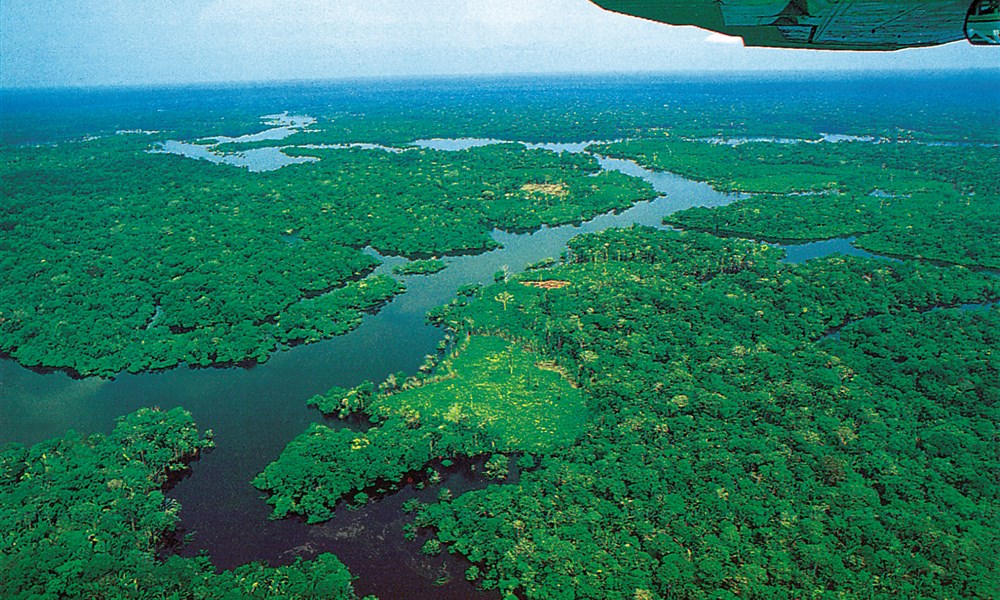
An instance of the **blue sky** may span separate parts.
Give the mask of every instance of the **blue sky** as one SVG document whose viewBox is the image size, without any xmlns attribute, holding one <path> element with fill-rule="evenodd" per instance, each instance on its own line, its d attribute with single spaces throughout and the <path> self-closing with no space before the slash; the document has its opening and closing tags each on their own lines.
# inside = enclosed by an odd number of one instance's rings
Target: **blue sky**
<svg viewBox="0 0 1000 600">
<path fill-rule="evenodd" d="M 976 48 L 962 42 L 935 48 L 886 53 L 829 52 L 743 48 L 741 44 L 697 28 L 664 26 L 603 11 L 584 0 L 4 0 L 0 4 L 0 85 L 6 88 L 111 85 L 132 85 L 430 75 L 543 73 L 752 71 L 757 70 L 826 70 L 837 71 L 996 68 L 999 56 L 994 48 Z"/>
</svg>

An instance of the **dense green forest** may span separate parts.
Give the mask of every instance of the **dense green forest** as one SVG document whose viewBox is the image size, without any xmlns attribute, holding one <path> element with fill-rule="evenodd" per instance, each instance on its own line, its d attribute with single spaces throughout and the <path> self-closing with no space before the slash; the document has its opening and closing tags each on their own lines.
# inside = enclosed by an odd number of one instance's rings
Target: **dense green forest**
<svg viewBox="0 0 1000 600">
<path fill-rule="evenodd" d="M 0 144 L 11 146 L 24 142 L 63 140 L 141 130 L 193 141 L 210 135 L 240 136 L 258 124 L 261 115 L 285 110 L 320 118 L 315 135 L 299 134 L 277 145 L 362 142 L 401 146 L 418 139 L 469 137 L 546 142 L 635 138 L 666 131 L 685 136 L 776 136 L 818 139 L 820 132 L 861 133 L 892 137 L 997 143 L 1000 132 L 1000 117 L 987 100 L 995 80 L 976 74 L 904 79 L 899 76 L 796 80 L 759 74 L 745 77 L 699 73 L 690 77 L 626 76 L 615 77 L 585 76 L 497 79 L 493 78 L 328 82 L 258 85 L 226 95 L 217 88 L 158 89 L 150 94 L 137 94 L 132 90 L 79 90 L 55 92 L 42 98 L 4 91 L 8 109 L 0 112 Z M 112 102 L 116 110 L 93 110 Z M 271 145 L 275 142 L 258 142 L 238 146 Z M 192 92 L 202 100 L 191 103 Z"/>
<path fill-rule="evenodd" d="M 578 237 L 571 241 L 565 266 L 532 272 L 454 302 L 432 315 L 463 342 L 430 374 L 359 390 L 336 390 L 313 401 L 329 412 L 366 411 L 376 423 L 364 433 L 316 425 L 289 446 L 255 483 L 272 491 L 276 517 L 297 511 L 316 521 L 328 519 L 340 500 L 364 501 L 435 460 L 462 455 L 525 450 L 540 460 L 512 485 L 498 485 L 421 507 L 415 523 L 436 530 L 438 542 L 474 561 L 483 586 L 535 598 L 676 597 L 837 597 L 844 589 L 880 598 L 989 597 L 998 582 L 997 485 L 998 366 L 992 352 L 1000 329 L 1000 310 L 928 310 L 937 307 L 991 301 L 1000 297 L 1000 283 L 964 269 L 839 257 L 792 265 L 780 262 L 781 251 L 753 242 L 639 228 Z M 478 358 L 484 345 L 498 351 L 495 368 L 508 369 L 505 351 L 540 353 L 548 372 L 564 380 L 563 393 L 578 384 L 591 417 L 582 429 L 563 430 L 579 436 L 577 444 L 507 445 L 501 423 L 533 418 L 531 404 L 515 400 L 539 373 L 513 363 L 505 415 L 496 421 L 481 416 L 498 397 L 485 388 L 471 405 L 460 381 L 488 378 Z"/>
<path fill-rule="evenodd" d="M 441 271 L 447 266 L 444 261 L 437 259 L 424 259 L 422 260 L 415 260 L 393 268 L 393 273 L 399 275 L 426 275 L 435 273 Z"/>
<path fill-rule="evenodd" d="M 479 455 L 488 452 L 545 452 L 571 444 L 581 432 L 589 414 L 580 390 L 569 384 L 554 364 L 543 361 L 541 356 L 498 337 L 475 336 L 464 340 L 431 374 L 430 364 L 417 376 L 406 378 L 393 376 L 377 393 L 370 383 L 348 390 L 336 388 L 309 401 L 324 412 L 344 417 L 358 411 L 380 424 L 360 433 L 348 428 L 336 429 L 317 423 L 287 446 L 283 454 L 253 481 L 257 487 L 272 492 L 268 502 L 275 507 L 273 518 L 283 518 L 292 512 L 307 515 L 311 523 L 329 519 L 341 498 L 364 503 L 372 492 L 380 494 L 396 487 L 406 474 L 420 469 L 436 458 Z"/>
<path fill-rule="evenodd" d="M 180 505 L 162 492 L 170 478 L 187 469 L 187 463 L 213 443 L 200 435 L 187 411 L 142 409 L 119 420 L 112 434 L 83 437 L 74 432 L 29 448 L 14 444 L 1 448 L 0 457 L 0 572 L 0 596 L 9 599 L 89 598 L 93 599 L 276 598 L 355 599 L 350 574 L 341 562 L 327 553 L 311 561 L 273 568 L 253 563 L 219 574 L 207 557 L 187 558 L 173 556 L 161 561 L 157 553 L 176 530 Z"/>
<path fill-rule="evenodd" d="M 746 195 L 731 205 L 674 212 L 665 222 L 683 231 L 619 229 L 574 237 L 562 257 L 537 261 L 519 275 L 503 269 L 489 286 L 469 284 L 427 318 L 441 329 L 440 349 L 413 373 L 396 372 L 382 382 L 352 381 L 304 401 L 323 413 L 253 480 L 276 519 L 300 517 L 314 525 L 383 498 L 416 480 L 434 487 L 454 462 L 477 465 L 481 488 L 460 494 L 442 485 L 433 502 L 407 501 L 412 520 L 399 532 L 418 554 L 458 553 L 472 562 L 464 578 L 507 599 L 912 598 L 994 598 L 1000 582 L 1000 307 L 1000 280 L 978 270 L 1000 268 L 1000 112 L 924 82 L 879 86 L 846 81 L 799 96 L 790 83 L 741 81 L 738 93 L 701 82 L 627 82 L 604 88 L 576 79 L 537 90 L 532 85 L 363 83 L 337 91 L 312 88 L 290 107 L 283 89 L 258 90 L 262 104 L 316 116 L 316 123 L 283 139 L 222 142 L 208 135 L 240 136 L 260 125 L 261 111 L 247 105 L 123 105 L 98 117 L 72 105 L 56 120 L 0 112 L 0 354 L 26 366 L 103 377 L 187 365 L 251 366 L 281 349 L 343 334 L 405 289 L 366 249 L 412 259 L 392 270 L 399 278 L 436 273 L 463 254 L 495 249 L 494 228 L 517 233 L 582 221 L 656 196 L 650 184 L 600 167 L 597 155 L 620 157 Z M 220 572 L 207 555 L 180 557 L 179 506 L 168 490 L 214 443 L 185 410 L 144 409 L 121 418 L 109 435 L 69 433 L 33 446 L 0 445 L 0 595 L 4 598 L 356 598 L 350 572 L 332 553 L 277 567 L 255 562 Z M 177 138 L 231 154 L 264 147 L 318 160 L 261 173 L 154 152 Z M 833 256 L 790 265 L 770 242 L 843 238 L 901 261 Z M 416 139 L 477 137 L 530 142 L 605 140 L 582 153 L 556 153 L 509 142 L 454 152 L 421 149 Z M 854 133 L 876 141 L 821 142 L 825 132 Z M 385 144 L 397 151 L 328 145 Z M 756 136 L 774 141 L 712 143 Z"/>
<path fill-rule="evenodd" d="M 858 235 L 857 246 L 879 253 L 939 260 L 963 265 L 1000 268 L 1000 151 L 994 146 L 964 145 L 936 145 L 907 141 L 816 143 L 753 142 L 734 145 L 667 137 L 659 139 L 643 139 L 598 147 L 596 151 L 619 157 L 635 159 L 647 167 L 673 172 L 711 183 L 716 189 L 751 193 L 750 197 L 724 207 L 690 209 L 667 217 L 669 225 L 730 235 L 787 240 L 811 240 Z"/>
<path fill-rule="evenodd" d="M 233 109 L 223 127 L 217 111 L 168 111 L 151 123 L 149 111 L 126 112 L 92 125 L 91 137 L 54 144 L 10 144 L 29 134 L 6 114 L 0 222 L 3 276 L 0 350 L 23 364 L 105 376 L 174 366 L 262 362 L 277 349 L 342 333 L 403 288 L 386 277 L 364 279 L 376 261 L 360 251 L 366 246 L 412 257 L 486 250 L 494 246 L 491 229 L 519 230 L 583 220 L 654 195 L 644 182 L 600 170 L 594 157 L 527 150 L 518 143 L 450 153 L 413 148 L 419 138 L 472 136 L 527 141 L 629 139 L 598 151 L 637 159 L 646 165 L 709 181 L 721 189 L 767 192 L 723 209 L 695 209 L 673 218 L 673 225 L 760 237 L 777 230 L 783 238 L 804 239 L 860 234 L 859 245 L 877 252 L 937 259 L 968 265 L 997 266 L 997 148 L 975 145 L 997 142 L 994 112 L 949 102 L 946 114 L 926 115 L 925 100 L 897 101 L 889 111 L 866 89 L 816 94 L 794 122 L 781 116 L 791 108 L 767 82 L 750 85 L 754 93 L 737 100 L 700 85 L 679 90 L 644 81 L 608 90 L 572 82 L 539 99 L 512 91 L 479 90 L 494 102 L 457 98 L 448 88 L 423 90 L 432 101 L 413 101 L 412 90 L 373 88 L 346 93 L 339 109 L 307 102 L 298 108 L 316 110 L 317 123 L 284 139 L 218 144 L 207 136 L 215 126 L 234 137 L 253 127 L 260 114 Z M 146 151 L 175 136 L 203 141 L 220 152 L 279 146 L 288 154 L 320 159 L 261 174 Z M 735 148 L 695 141 L 706 136 L 774 136 L 816 140 L 829 128 L 895 140 L 891 143 L 744 144 Z M 321 146 L 363 142 L 409 148 L 398 153 Z M 58 139 L 60 133 L 35 122 L 36 130 Z M 148 129 L 147 135 L 113 135 L 116 129 L 126 132 Z M 939 139 L 968 145 L 934 145 Z"/>
<path fill-rule="evenodd" d="M 352 329 L 364 311 L 375 308 L 403 289 L 389 276 L 366 277 L 377 261 L 360 250 L 369 245 L 380 251 L 411 256 L 478 251 L 496 246 L 489 234 L 494 227 L 515 230 L 583 220 L 654 195 L 646 183 L 617 173 L 601 172 L 594 157 L 529 150 L 520 145 L 496 146 L 459 153 L 415 151 L 399 154 L 352 149 L 312 151 L 321 161 L 261 174 L 147 151 L 147 143 L 127 135 L 83 142 L 5 149 L 0 178 L 3 196 L 0 307 L 1 350 L 28 366 L 64 368 L 86 375 L 111 376 L 123 370 L 135 372 L 187 363 L 201 365 L 263 361 L 279 347 L 321 339 Z"/>
</svg>

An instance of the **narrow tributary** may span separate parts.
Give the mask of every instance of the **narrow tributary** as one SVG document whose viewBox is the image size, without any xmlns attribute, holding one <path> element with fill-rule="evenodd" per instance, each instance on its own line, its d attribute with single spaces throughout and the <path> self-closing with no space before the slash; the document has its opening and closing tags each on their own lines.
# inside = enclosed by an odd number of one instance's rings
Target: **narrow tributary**
<svg viewBox="0 0 1000 600">
<path fill-rule="evenodd" d="M 357 589 L 362 594 L 374 593 L 383 598 L 493 598 L 499 595 L 477 590 L 462 577 L 466 565 L 459 557 L 426 558 L 419 554 L 420 540 L 408 542 L 402 538 L 402 503 L 410 498 L 433 499 L 441 487 L 431 485 L 419 491 L 413 484 L 357 510 L 340 509 L 332 520 L 322 525 L 307 525 L 296 519 L 268 521 L 269 507 L 249 482 L 297 435 L 323 416 L 305 406 L 305 399 L 334 385 L 349 387 L 367 379 L 378 383 L 394 372 L 414 373 L 427 354 L 433 354 L 444 332 L 425 324 L 426 311 L 451 299 L 462 284 L 492 282 L 496 271 L 520 272 L 529 264 L 562 254 L 567 241 L 575 235 L 637 224 L 659 227 L 665 215 L 694 206 L 721 206 L 738 198 L 675 175 L 649 171 L 630 161 L 597 157 L 602 168 L 640 177 L 651 183 L 661 196 L 621 212 L 601 215 L 580 225 L 545 227 L 530 233 L 492 232 L 501 248 L 480 254 L 447 258 L 448 268 L 434 275 L 405 277 L 406 291 L 347 335 L 277 353 L 267 363 L 249 368 L 200 369 L 184 368 L 136 375 L 124 374 L 112 380 L 73 379 L 62 373 L 37 373 L 8 360 L 0 361 L 0 442 L 34 443 L 74 429 L 82 433 L 111 431 L 115 418 L 145 406 L 186 407 L 202 429 L 212 428 L 218 446 L 194 464 L 190 476 L 176 483 L 169 495 L 181 502 L 183 533 L 194 534 L 182 554 L 208 551 L 217 567 L 230 568 L 257 559 L 277 564 L 332 551 L 358 576 Z M 442 485 L 457 493 L 487 484 L 475 475 L 473 464 L 464 463 L 445 470 Z M 800 259 L 852 248 L 846 241 L 799 252 Z M 554 151 L 584 151 L 583 144 L 534 145 Z M 387 256 L 376 272 L 386 273 L 406 259 Z M 455 151 L 478 144 L 437 140 L 433 143 Z M 331 427 L 348 425 L 330 420 Z"/>
</svg>

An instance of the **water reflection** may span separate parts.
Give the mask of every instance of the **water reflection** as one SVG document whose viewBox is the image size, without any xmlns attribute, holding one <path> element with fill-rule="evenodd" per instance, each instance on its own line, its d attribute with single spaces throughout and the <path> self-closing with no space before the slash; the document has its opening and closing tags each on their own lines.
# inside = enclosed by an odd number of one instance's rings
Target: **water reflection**
<svg viewBox="0 0 1000 600">
<path fill-rule="evenodd" d="M 539 149 L 555 152 L 583 153 L 590 145 L 609 144 L 620 140 L 606 140 L 602 141 L 596 140 L 577 142 L 545 142 L 537 143 L 489 138 L 476 138 L 467 137 L 463 138 L 439 138 L 415 140 L 412 145 L 420 148 L 444 151 L 459 151 L 492 145 L 507 144 L 516 144 L 521 145 L 530 150 Z"/>
<path fill-rule="evenodd" d="M 280 453 L 286 444 L 322 416 L 306 408 L 305 399 L 334 385 L 350 387 L 364 380 L 383 381 L 391 372 L 415 372 L 426 354 L 433 353 L 443 333 L 425 323 L 426 311 L 451 299 L 462 284 L 492 282 L 494 273 L 506 266 L 513 274 L 540 260 L 561 255 L 567 241 L 578 234 L 637 224 L 662 228 L 663 216 L 694 206 L 721 206 L 743 196 L 716 192 L 709 185 L 642 168 L 634 162 L 597 156 L 600 167 L 645 179 L 661 195 L 620 212 L 604 214 L 582 224 L 543 228 L 530 233 L 492 232 L 502 248 L 476 255 L 448 257 L 446 270 L 427 276 L 403 277 L 408 289 L 376 314 L 366 316 L 359 327 L 347 335 L 277 353 L 267 363 L 247 369 L 175 369 L 164 372 L 120 376 L 111 382 L 94 378 L 75 380 L 61 373 L 42 375 L 23 368 L 9 360 L 0 361 L 3 401 L 0 405 L 0 441 L 34 442 L 60 435 L 70 428 L 85 432 L 108 432 L 115 418 L 144 406 L 187 407 L 201 427 L 214 429 L 218 448 L 204 455 L 194 466 L 192 475 L 178 483 L 170 495 L 182 502 L 182 527 L 195 538 L 185 554 L 208 551 L 217 565 L 225 569 L 256 559 L 278 564 L 322 552 L 335 552 L 359 578 L 358 591 L 387 597 L 494 598 L 497 594 L 478 591 L 461 577 L 462 560 L 451 556 L 432 564 L 418 555 L 418 543 L 403 542 L 401 503 L 411 497 L 432 498 L 438 487 L 421 491 L 411 486 L 354 512 L 342 510 L 325 526 L 308 526 L 295 519 L 268 521 L 270 510 L 249 481 Z M 833 251 L 860 253 L 847 240 L 833 240 L 789 251 L 789 261 Z M 478 484 L 471 470 L 447 472 L 444 484 L 457 493 Z M 384 260 L 375 273 L 388 273 L 405 258 L 380 255 L 371 247 L 365 251 Z M 571 144 L 534 144 L 525 146 L 580 153 L 590 142 Z M 452 579 L 442 587 L 432 583 L 445 568 Z M 211 150 L 190 143 L 184 150 L 201 149 L 203 159 Z M 470 139 L 448 141 L 455 146 L 479 143 Z M 294 231 L 282 239 L 294 245 Z M 330 426 L 345 427 L 346 423 L 335 421 Z"/>
<path fill-rule="evenodd" d="M 261 172 L 275 170 L 289 165 L 316 162 L 319 158 L 310 156 L 292 157 L 283 153 L 282 148 L 270 147 L 250 149 L 236 153 L 222 153 L 214 150 L 214 146 L 206 146 L 192 143 L 170 140 L 159 143 L 151 152 L 155 154 L 159 153 L 179 155 L 198 160 L 205 160 L 217 164 L 223 164 L 247 169 L 252 172 Z"/>
<path fill-rule="evenodd" d="M 876 255 L 856 247 L 854 244 L 856 237 L 847 237 L 794 244 L 778 244 L 785 252 L 784 262 L 793 263 L 801 263 L 814 258 L 819 258 L 835 254 L 868 258 L 881 258 L 887 260 L 893 260 L 886 257 Z"/>
<path fill-rule="evenodd" d="M 292 157 L 285 154 L 280 147 L 271 147 L 255 148 L 233 153 L 220 152 L 217 148 L 222 143 L 248 143 L 264 141 L 279 141 L 315 123 L 316 119 L 308 116 L 290 115 L 286 112 L 262 117 L 264 123 L 273 127 L 257 133 L 234 137 L 218 136 L 205 139 L 215 141 L 210 144 L 185 142 L 176 140 L 169 140 L 158 143 L 151 153 L 175 154 L 198 160 L 206 160 L 213 163 L 245 168 L 252 172 L 260 172 L 274 170 L 288 165 L 314 162 L 320 160 L 315 157 Z"/>
</svg>

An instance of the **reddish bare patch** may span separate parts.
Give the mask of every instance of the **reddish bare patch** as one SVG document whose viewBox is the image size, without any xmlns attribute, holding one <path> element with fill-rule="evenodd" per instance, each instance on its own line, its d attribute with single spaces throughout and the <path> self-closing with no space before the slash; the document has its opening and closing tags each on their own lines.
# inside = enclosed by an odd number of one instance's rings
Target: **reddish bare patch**
<svg viewBox="0 0 1000 600">
<path fill-rule="evenodd" d="M 541 289 L 558 289 L 569 286 L 571 282 L 563 280 L 547 280 L 543 281 L 521 281 L 521 284 L 529 287 L 533 287 Z"/>
</svg>

